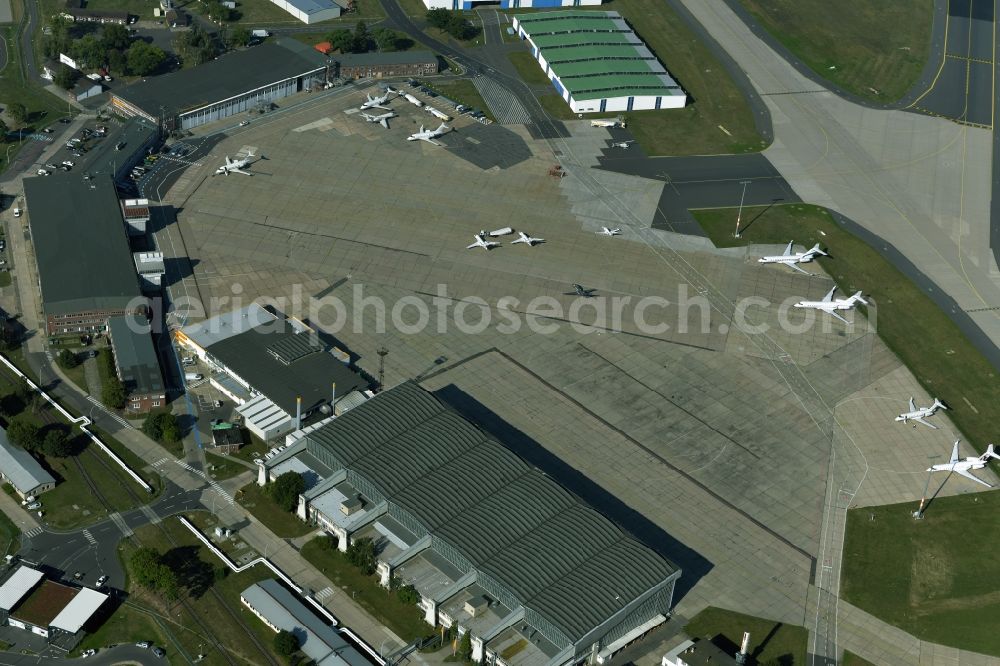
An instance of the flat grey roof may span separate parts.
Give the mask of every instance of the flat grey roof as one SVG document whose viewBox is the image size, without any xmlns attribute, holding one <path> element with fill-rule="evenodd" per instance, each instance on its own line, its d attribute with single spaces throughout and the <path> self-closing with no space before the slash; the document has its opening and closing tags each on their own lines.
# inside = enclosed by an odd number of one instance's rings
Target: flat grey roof
<svg viewBox="0 0 1000 666">
<path fill-rule="evenodd" d="M 79 171 L 66 172 L 58 171 L 49 176 L 24 178 L 23 185 L 41 286 L 44 311 L 50 314 L 65 314 L 97 310 L 118 309 L 124 310 L 142 300 L 138 277 L 133 263 L 117 193 L 110 175 L 96 176 L 86 181 Z"/>
<path fill-rule="evenodd" d="M 329 353 L 327 346 L 316 336 L 308 332 L 297 333 L 288 320 L 280 320 L 250 329 L 217 342 L 207 348 L 208 353 L 291 416 L 296 415 L 296 398 L 301 395 L 303 415 L 332 399 L 332 383 L 336 383 L 337 394 L 342 395 L 354 390 L 367 388 L 368 382 L 358 373 Z"/>
<path fill-rule="evenodd" d="M 0 586 L 0 609 L 9 611 L 18 604 L 25 595 L 31 590 L 44 578 L 44 574 L 40 571 L 21 565 Z"/>
<path fill-rule="evenodd" d="M 325 56 L 314 49 L 291 39 L 279 38 L 247 49 L 230 52 L 200 66 L 149 78 L 115 92 L 117 96 L 137 106 L 153 117 L 158 117 L 162 108 L 180 114 L 240 95 L 273 83 L 312 72 L 325 66 Z"/>
<path fill-rule="evenodd" d="M 266 579 L 248 587 L 241 594 L 242 599 L 254 609 L 268 619 L 272 624 L 292 633 L 298 638 L 302 651 L 316 663 L 333 664 L 352 666 L 372 666 L 370 662 L 340 636 L 334 628 L 325 624 L 287 589 L 274 579 Z"/>
<path fill-rule="evenodd" d="M 412 382 L 406 382 L 349 411 L 307 437 L 307 450 L 334 469 L 346 468 L 356 487 L 382 496 L 366 497 L 371 502 L 387 501 L 415 521 L 438 542 L 459 553 L 481 576 L 498 582 L 522 604 L 550 622 L 570 641 L 576 641 L 679 571 L 673 564 L 622 530 L 617 525 Z"/>
<path fill-rule="evenodd" d="M 149 323 L 144 316 L 132 315 L 108 318 L 109 333 L 113 344 L 116 363 L 121 373 L 121 378 L 128 393 L 163 393 L 165 389 L 157 354 L 153 346 Z"/>
<path fill-rule="evenodd" d="M 0 428 L 0 470 L 15 488 L 23 494 L 28 492 L 43 484 L 56 482 L 52 476 L 26 451 L 10 443 L 7 438 L 5 429 Z"/>
<path fill-rule="evenodd" d="M 182 342 L 186 339 L 203 349 L 230 337 L 244 332 L 252 328 L 277 321 L 277 317 L 254 302 L 243 308 L 214 316 L 198 323 L 189 325 L 183 328 L 178 332 Z"/>
<path fill-rule="evenodd" d="M 313 14 L 329 10 L 335 8 L 343 9 L 339 4 L 330 0 L 285 0 L 297 9 L 307 14 Z"/>
</svg>

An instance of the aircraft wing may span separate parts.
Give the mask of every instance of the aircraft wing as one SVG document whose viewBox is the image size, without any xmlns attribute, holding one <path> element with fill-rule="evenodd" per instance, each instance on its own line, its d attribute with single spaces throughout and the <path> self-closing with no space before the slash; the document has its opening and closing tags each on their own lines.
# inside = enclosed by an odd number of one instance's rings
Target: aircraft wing
<svg viewBox="0 0 1000 666">
<path fill-rule="evenodd" d="M 954 444 L 953 451 L 949 462 L 954 463 L 958 462 L 959 458 L 959 442 L 957 439 Z"/>
<path fill-rule="evenodd" d="M 477 243 L 474 243 L 467 246 L 467 249 L 471 249 L 481 246 Z"/>
<path fill-rule="evenodd" d="M 392 108 L 381 105 L 373 105 L 368 108 L 376 108 L 388 111 L 392 110 L 390 109 Z"/>
<path fill-rule="evenodd" d="M 909 402 L 909 411 L 912 412 L 916 411 L 916 408 L 915 403 L 913 397 L 910 397 Z"/>
<path fill-rule="evenodd" d="M 795 262 L 781 262 L 790 268 L 799 272 L 808 275 L 812 274 L 808 272 L 798 266 Z"/>
<path fill-rule="evenodd" d="M 389 129 L 388 119 L 384 118 L 383 118 L 379 120 L 380 123 L 384 128 Z"/>
<path fill-rule="evenodd" d="M 253 174 L 249 172 L 243 170 L 239 168 L 235 168 L 230 170 L 232 172 L 238 173 L 243 175 L 252 176 Z"/>
<path fill-rule="evenodd" d="M 824 297 L 822 300 L 824 302 L 830 302 L 836 289 L 835 285 Z"/>
<path fill-rule="evenodd" d="M 961 475 L 966 478 L 990 488 L 994 487 L 992 485 L 980 479 L 973 475 L 967 470 L 960 470 L 956 469 L 955 472 Z"/>
<path fill-rule="evenodd" d="M 783 256 L 790 256 L 792 255 L 793 245 L 794 241 L 790 241 L 787 246 L 784 252 L 783 251 Z"/>
<path fill-rule="evenodd" d="M 440 143 L 431 138 L 420 137 L 421 139 L 422 140 L 432 144 L 436 146 L 442 146 L 444 145 Z"/>
<path fill-rule="evenodd" d="M 917 417 L 913 419 L 911 419 L 922 424 L 932 429 L 938 429 L 938 427 L 926 421 L 921 417 Z"/>
<path fill-rule="evenodd" d="M 851 323 L 842 316 L 838 314 L 834 311 L 827 311 L 830 315 L 836 318 L 844 323 L 849 325 Z"/>
</svg>

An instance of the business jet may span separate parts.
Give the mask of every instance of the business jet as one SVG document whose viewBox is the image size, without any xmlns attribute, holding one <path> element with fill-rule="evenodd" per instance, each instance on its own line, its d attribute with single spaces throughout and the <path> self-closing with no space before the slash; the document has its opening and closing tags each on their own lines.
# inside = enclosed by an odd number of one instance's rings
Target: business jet
<svg viewBox="0 0 1000 666">
<path fill-rule="evenodd" d="M 931 416 L 939 409 L 948 409 L 939 399 L 935 398 L 933 402 L 929 407 L 923 408 L 917 408 L 912 397 L 909 400 L 909 411 L 901 414 L 895 418 L 895 421 L 907 423 L 910 419 L 936 430 L 936 426 L 924 420 L 925 417 Z"/>
<path fill-rule="evenodd" d="M 572 286 L 575 290 L 571 292 L 564 292 L 564 295 L 578 296 L 586 298 L 594 297 L 595 288 L 586 288 L 579 284 L 574 283 Z"/>
<path fill-rule="evenodd" d="M 833 295 L 836 289 L 835 285 L 826 295 L 821 301 L 803 301 L 793 304 L 797 308 L 804 308 L 821 310 L 840 320 L 846 324 L 850 324 L 847 319 L 837 314 L 835 310 L 851 310 L 859 302 L 868 306 L 868 302 L 862 297 L 862 292 L 858 291 L 853 295 L 845 299 L 833 299 Z"/>
<path fill-rule="evenodd" d="M 420 126 L 420 131 L 411 135 L 406 139 L 409 141 L 422 140 L 441 147 L 443 144 L 433 140 L 436 138 L 448 132 L 451 128 L 442 123 L 437 129 L 429 130 L 425 129 L 423 125 Z"/>
<path fill-rule="evenodd" d="M 928 472 L 944 471 L 957 473 L 973 481 L 990 488 L 994 486 L 972 475 L 969 470 L 977 470 L 986 467 L 990 458 L 1000 459 L 1000 455 L 994 453 L 994 445 L 990 444 L 985 452 L 977 457 L 967 457 L 963 459 L 959 459 L 959 440 L 956 440 L 948 463 L 934 465 L 927 469 Z"/>
<path fill-rule="evenodd" d="M 467 249 L 473 249 L 479 247 L 489 250 L 500 245 L 498 242 L 485 240 L 483 234 L 474 234 L 475 242 L 467 246 Z"/>
<path fill-rule="evenodd" d="M 526 244 L 530 247 L 538 243 L 544 243 L 546 239 L 542 238 L 531 237 L 527 234 L 523 232 L 518 232 L 519 238 L 510 242 L 513 244 L 521 243 Z"/>
<path fill-rule="evenodd" d="M 374 97 L 370 94 L 366 94 L 367 100 L 361 105 L 360 110 L 364 111 L 364 110 L 372 108 L 379 108 L 385 110 L 390 110 L 390 108 L 384 105 L 391 99 L 392 91 L 386 91 L 382 96 Z"/>
<path fill-rule="evenodd" d="M 617 128 L 615 127 L 625 128 L 626 126 L 625 121 L 620 117 L 613 119 L 603 119 L 591 120 L 591 127 Z"/>
<path fill-rule="evenodd" d="M 790 241 L 782 255 L 768 256 L 764 256 L 758 259 L 758 263 L 768 264 L 773 263 L 778 263 L 783 264 L 799 272 L 809 275 L 811 274 L 796 265 L 800 263 L 807 263 L 813 261 L 816 255 L 829 256 L 828 253 L 820 249 L 819 243 L 815 244 L 812 248 L 803 252 L 793 253 L 793 247 L 794 241 Z"/>
<path fill-rule="evenodd" d="M 601 231 L 595 232 L 600 235 L 612 236 L 621 235 L 621 228 L 616 228 L 612 229 L 607 227 L 602 227 Z"/>
<path fill-rule="evenodd" d="M 242 169 L 254 162 L 253 161 L 254 154 L 252 150 L 242 159 L 233 161 L 227 155 L 225 158 L 225 164 L 221 166 L 216 170 L 215 175 L 227 175 L 232 172 L 238 173 L 245 175 L 252 176 L 253 174 Z"/>
<path fill-rule="evenodd" d="M 362 112 L 360 115 L 369 123 L 380 123 L 384 128 L 389 129 L 388 119 L 399 117 L 394 112 L 390 111 L 379 115 L 375 115 Z"/>
</svg>

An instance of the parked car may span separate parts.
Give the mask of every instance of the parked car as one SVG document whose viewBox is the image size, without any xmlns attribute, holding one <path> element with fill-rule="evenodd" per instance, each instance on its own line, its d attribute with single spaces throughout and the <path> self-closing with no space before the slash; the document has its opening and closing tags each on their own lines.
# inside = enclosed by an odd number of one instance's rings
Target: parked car
<svg viewBox="0 0 1000 666">
<path fill-rule="evenodd" d="M 32 510 L 36 510 L 41 508 L 42 504 L 38 502 L 34 502 L 28 505 L 27 504 L 27 509 Z"/>
<path fill-rule="evenodd" d="M 6 246 L 6 242 L 4 239 L 0 239 L 0 251 L 1 251 L 5 250 Z M 20 212 L 18 208 L 18 213 L 14 216 L 19 216 Z M 33 501 L 33 497 L 28 501 Z"/>
<path fill-rule="evenodd" d="M 239 124 L 240 127 L 246 126 L 250 124 L 250 121 L 248 120 L 244 120 L 243 122 L 242 120 Z"/>
<path fill-rule="evenodd" d="M 50 163 L 46 163 L 45 166 L 46 168 L 54 170 L 58 168 L 58 166 L 54 164 Z"/>
<path fill-rule="evenodd" d="M 70 160 L 65 160 L 61 163 L 66 166 L 73 167 L 75 166 L 75 162 L 74 162 Z"/>
<path fill-rule="evenodd" d="M 254 464 L 259 465 L 265 464 L 263 463 L 265 462 L 263 459 L 259 458 L 254 458 L 253 460 Z"/>
<path fill-rule="evenodd" d="M 165 650 L 159 647 L 154 647 L 153 649 L 153 653 L 156 657 L 161 658 L 165 656 Z"/>
<path fill-rule="evenodd" d="M 21 216 L 21 209 L 17 207 L 15 207 L 13 211 L 14 217 L 16 218 Z"/>
<path fill-rule="evenodd" d="M 96 583 L 97 587 L 101 587 L 102 586 L 106 583 L 108 579 L 108 575 L 102 575 L 97 579 Z"/>
<path fill-rule="evenodd" d="M 136 642 L 135 646 L 139 648 L 146 649 L 150 648 L 152 644 L 148 641 L 138 641 L 140 642 Z"/>
<path fill-rule="evenodd" d="M 55 131 L 51 128 L 44 128 L 43 131 L 45 133 L 52 133 Z"/>
<path fill-rule="evenodd" d="M 50 174 L 50 172 L 44 169 L 38 169 L 37 171 L 37 175 L 44 176 L 46 176 Z"/>
<path fill-rule="evenodd" d="M 81 658 L 86 658 L 92 656 L 96 654 L 96 650 L 92 648 L 81 653 Z"/>
</svg>

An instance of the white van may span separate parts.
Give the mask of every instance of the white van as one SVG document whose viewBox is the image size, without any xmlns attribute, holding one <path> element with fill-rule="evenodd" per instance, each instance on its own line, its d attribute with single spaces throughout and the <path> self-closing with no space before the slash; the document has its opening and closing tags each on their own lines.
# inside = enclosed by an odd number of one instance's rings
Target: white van
<svg viewBox="0 0 1000 666">
<path fill-rule="evenodd" d="M 18 206 L 13 209 L 13 214 L 15 218 L 16 218 L 21 216 L 21 210 Z"/>
<path fill-rule="evenodd" d="M 199 373 L 185 373 L 185 381 L 197 381 L 203 379 L 203 375 Z"/>
</svg>

